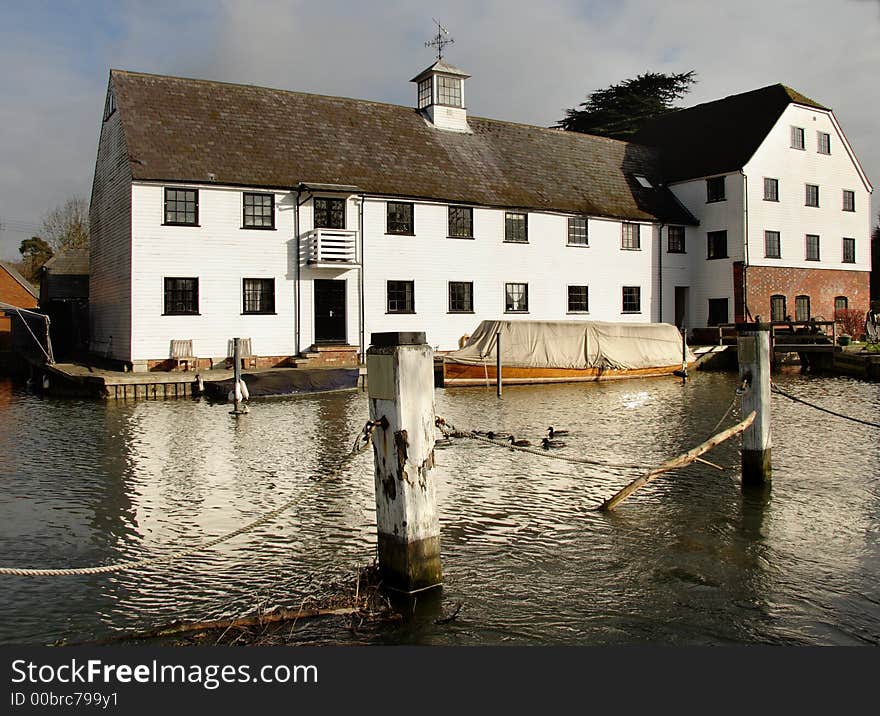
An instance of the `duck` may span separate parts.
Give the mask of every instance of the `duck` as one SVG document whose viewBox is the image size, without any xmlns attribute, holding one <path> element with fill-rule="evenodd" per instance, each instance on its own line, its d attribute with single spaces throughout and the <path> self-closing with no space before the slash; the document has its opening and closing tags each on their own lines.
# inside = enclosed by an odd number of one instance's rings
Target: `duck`
<svg viewBox="0 0 880 716">
<path fill-rule="evenodd" d="M 555 430 L 551 425 L 548 429 L 548 433 L 550 440 L 557 436 L 562 436 L 570 434 L 568 430 Z"/>
<path fill-rule="evenodd" d="M 522 439 L 517 441 L 514 436 L 510 435 L 508 439 L 511 445 L 522 447 L 529 447 L 533 444 L 528 440 Z"/>
<path fill-rule="evenodd" d="M 484 435 L 490 440 L 510 439 L 510 434 L 505 432 L 498 432 L 489 431 Z"/>
<path fill-rule="evenodd" d="M 558 448 L 565 447 L 566 443 L 561 440 L 551 440 L 550 438 L 544 437 L 541 442 L 543 449 L 548 450 L 552 448 Z"/>
</svg>

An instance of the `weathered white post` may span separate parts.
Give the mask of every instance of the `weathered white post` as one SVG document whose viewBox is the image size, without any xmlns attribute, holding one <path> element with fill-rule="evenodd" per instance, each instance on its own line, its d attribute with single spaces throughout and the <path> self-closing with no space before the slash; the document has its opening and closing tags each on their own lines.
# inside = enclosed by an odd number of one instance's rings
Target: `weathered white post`
<svg viewBox="0 0 880 716">
<path fill-rule="evenodd" d="M 502 345 L 501 332 L 500 330 L 496 332 L 496 394 L 500 399 L 502 396 Z"/>
<path fill-rule="evenodd" d="M 741 457 L 743 485 L 759 485 L 771 480 L 771 421 L 770 404 L 771 400 L 770 325 L 765 323 L 745 323 L 737 325 L 738 335 L 737 343 L 740 381 L 748 383 L 742 397 L 742 414 L 747 415 L 753 410 L 757 413 L 754 422 L 744 431 Z"/>
<path fill-rule="evenodd" d="M 367 378 L 371 420 L 379 423 L 373 433 L 379 564 L 384 583 L 395 589 L 410 593 L 441 585 L 440 535 L 432 470 L 434 466 L 435 422 L 433 369 L 433 354 L 423 332 L 371 333 L 371 345 L 367 352 Z"/>
<path fill-rule="evenodd" d="M 241 402 L 243 397 L 241 371 L 241 355 L 240 338 L 236 337 L 233 340 L 234 379 L 232 390 L 233 411 L 230 414 L 237 416 L 249 413 L 247 406 L 243 406 Z"/>
<path fill-rule="evenodd" d="M 683 325 L 680 330 L 682 339 L 682 350 L 681 371 L 681 375 L 683 382 L 688 378 L 687 369 L 687 330 Z"/>
</svg>

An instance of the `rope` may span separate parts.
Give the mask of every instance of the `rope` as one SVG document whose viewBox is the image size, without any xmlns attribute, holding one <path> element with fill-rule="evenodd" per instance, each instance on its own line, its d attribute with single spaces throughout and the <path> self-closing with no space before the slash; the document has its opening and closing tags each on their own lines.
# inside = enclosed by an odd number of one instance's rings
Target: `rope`
<svg viewBox="0 0 880 716">
<path fill-rule="evenodd" d="M 748 389 L 749 381 L 744 380 L 741 386 L 737 389 L 731 402 L 725 412 L 715 425 L 708 435 L 710 437 L 715 434 L 716 431 L 727 418 L 736 403 L 737 399 Z"/>
<path fill-rule="evenodd" d="M 486 443 L 498 447 L 532 454 L 551 459 L 577 464 L 585 464 L 594 466 L 625 469 L 644 469 L 644 465 L 624 463 L 615 463 L 600 461 L 588 458 L 579 458 L 560 455 L 546 450 L 515 445 L 509 442 L 497 441 L 478 435 L 473 431 L 460 430 L 449 424 L 443 418 L 437 417 L 436 424 L 445 437 L 451 437 L 466 438 Z"/>
<path fill-rule="evenodd" d="M 873 422 L 846 415 L 812 403 L 797 397 L 790 394 L 778 387 L 775 383 L 771 382 L 771 387 L 772 391 L 793 401 L 846 420 L 877 428 L 880 428 L 880 423 Z"/>
<path fill-rule="evenodd" d="M 46 320 L 46 316 L 26 309 L 22 309 L 5 303 L 0 303 L 1 310 L 12 312 L 13 310 L 17 313 L 19 318 L 39 348 L 46 357 L 48 364 L 54 363 L 53 357 L 42 345 L 28 324 L 27 320 L 21 315 L 22 312 L 37 316 Z M 48 337 L 48 329 L 47 334 Z"/>
<path fill-rule="evenodd" d="M 233 531 L 209 541 L 201 545 L 162 556 L 145 558 L 105 565 L 80 568 L 52 569 L 35 569 L 0 567 L 0 575 L 32 577 L 43 577 L 89 575 L 95 575 L 134 570 L 157 564 L 178 560 L 212 548 L 250 531 L 277 518 L 283 513 L 302 501 L 319 481 L 315 480 L 298 495 L 253 521 Z M 373 429 L 383 421 L 368 421 L 363 430 L 357 437 L 351 451 L 342 459 L 337 467 L 331 474 L 329 479 L 337 479 L 348 464 L 371 445 Z"/>
</svg>

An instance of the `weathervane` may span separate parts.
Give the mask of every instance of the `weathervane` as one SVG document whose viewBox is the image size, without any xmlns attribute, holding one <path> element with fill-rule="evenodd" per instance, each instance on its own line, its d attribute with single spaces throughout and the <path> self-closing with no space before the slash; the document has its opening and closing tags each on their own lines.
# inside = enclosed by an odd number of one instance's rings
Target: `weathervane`
<svg viewBox="0 0 880 716">
<path fill-rule="evenodd" d="M 432 18 L 437 27 L 437 34 L 435 38 L 430 41 L 425 42 L 425 47 L 432 48 L 436 48 L 438 61 L 442 60 L 443 54 L 443 50 L 446 45 L 454 43 L 454 39 L 449 36 L 449 32 L 446 28 L 442 26 L 438 20 Z"/>
</svg>

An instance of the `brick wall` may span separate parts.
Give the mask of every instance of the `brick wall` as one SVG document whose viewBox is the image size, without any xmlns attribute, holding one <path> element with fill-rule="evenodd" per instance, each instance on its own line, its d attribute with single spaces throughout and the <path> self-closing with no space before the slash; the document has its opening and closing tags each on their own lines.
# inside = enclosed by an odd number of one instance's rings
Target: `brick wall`
<svg viewBox="0 0 880 716">
<path fill-rule="evenodd" d="M 4 269 L 0 266 L 0 301 L 24 308 L 34 308 L 38 305 L 36 298 L 25 289 Z M 11 325 L 11 319 L 4 314 L 0 314 L 0 350 L 9 350 Z"/>
<path fill-rule="evenodd" d="M 811 316 L 821 316 L 830 321 L 834 315 L 834 301 L 837 296 L 847 296 L 849 308 L 867 312 L 869 305 L 869 271 L 750 266 L 746 270 L 747 292 L 747 305 L 752 317 L 759 314 L 764 321 L 770 321 L 770 296 L 776 294 L 785 295 L 787 312 L 794 317 L 796 295 L 806 295 L 810 297 Z"/>
</svg>

